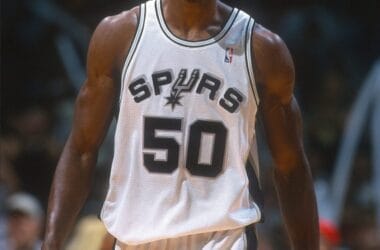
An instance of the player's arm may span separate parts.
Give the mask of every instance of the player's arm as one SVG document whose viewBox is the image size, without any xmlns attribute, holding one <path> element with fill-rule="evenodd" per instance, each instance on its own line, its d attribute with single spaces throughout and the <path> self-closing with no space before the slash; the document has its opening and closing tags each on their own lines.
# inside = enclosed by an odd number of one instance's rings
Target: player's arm
<svg viewBox="0 0 380 250">
<path fill-rule="evenodd" d="M 99 25 L 95 31 L 90 43 L 87 60 L 87 78 L 78 95 L 76 102 L 72 129 L 57 166 L 49 198 L 47 217 L 46 231 L 42 249 L 47 250 L 62 249 L 65 240 L 73 226 L 76 218 L 86 199 L 90 189 L 93 172 L 97 159 L 98 150 L 105 136 L 113 115 L 114 108 L 118 101 L 118 95 L 120 87 L 120 78 L 123 59 L 126 54 L 134 35 L 137 22 L 137 16 L 136 9 L 113 17 L 106 18 Z"/>
<path fill-rule="evenodd" d="M 279 37 L 257 24 L 253 34 L 253 48 L 256 66 L 256 80 L 258 84 L 260 99 L 260 106 L 268 142 L 275 163 L 274 176 L 275 184 L 284 221 L 293 249 L 306 250 L 319 250 L 319 239 L 318 216 L 315 196 L 310 169 L 303 147 L 302 122 L 300 111 L 293 92 L 295 77 L 293 61 L 285 44 Z"/>
</svg>

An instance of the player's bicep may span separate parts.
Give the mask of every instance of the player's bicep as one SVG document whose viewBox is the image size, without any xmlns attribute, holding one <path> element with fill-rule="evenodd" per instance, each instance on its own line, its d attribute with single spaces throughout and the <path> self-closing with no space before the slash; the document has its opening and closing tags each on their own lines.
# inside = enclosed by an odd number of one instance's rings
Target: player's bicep
<svg viewBox="0 0 380 250">
<path fill-rule="evenodd" d="M 86 80 L 79 93 L 76 100 L 73 125 L 71 136 L 71 139 L 77 149 L 82 152 L 89 152 L 96 151 L 100 145 L 106 133 L 111 120 L 113 116 L 113 112 L 117 95 L 117 89 L 112 79 L 106 76 L 100 76 L 93 80 Z"/>
<path fill-rule="evenodd" d="M 115 66 L 120 59 L 121 50 L 119 43 L 119 39 L 114 27 L 110 18 L 105 18 L 98 26 L 93 35 L 89 46 L 87 58 L 87 78 L 80 90 L 77 97 L 75 107 L 73 128 L 70 138 L 72 144 L 79 152 L 95 152 L 99 147 L 107 131 L 108 127 L 113 115 L 113 110 L 118 98 L 119 85 L 118 77 L 115 77 L 117 70 Z"/>
<path fill-rule="evenodd" d="M 297 102 L 293 95 L 295 77 L 293 61 L 288 49 L 279 36 L 258 25 L 254 31 L 253 48 L 255 53 L 256 63 L 256 73 L 260 98 L 261 99 L 260 106 L 264 120 L 265 130 L 267 135 L 268 143 L 277 167 L 284 170 L 288 170 L 297 165 L 301 161 L 303 156 L 301 116 Z"/>
</svg>

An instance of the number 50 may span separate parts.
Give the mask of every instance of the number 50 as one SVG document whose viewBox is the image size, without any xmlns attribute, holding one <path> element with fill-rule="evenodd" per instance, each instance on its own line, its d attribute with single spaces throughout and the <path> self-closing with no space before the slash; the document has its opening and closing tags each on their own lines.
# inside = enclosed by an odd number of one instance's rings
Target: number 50
<svg viewBox="0 0 380 250">
<path fill-rule="evenodd" d="M 215 121 L 197 120 L 189 126 L 189 137 L 187 150 L 186 167 L 192 175 L 210 177 L 215 177 L 222 171 L 226 144 L 227 130 L 222 122 Z M 158 173 L 171 173 L 178 168 L 179 154 L 180 145 L 178 143 L 174 138 L 166 137 L 156 137 L 156 130 L 173 131 L 181 131 L 182 123 L 182 119 L 168 118 L 145 117 L 144 122 L 144 149 L 157 150 L 167 150 L 167 158 L 165 161 L 159 160 L 155 160 L 155 153 L 143 153 L 144 166 L 151 172 Z M 202 133 L 214 134 L 214 143 L 211 152 L 211 164 L 199 163 L 199 157 L 201 149 L 201 145 Z"/>
</svg>

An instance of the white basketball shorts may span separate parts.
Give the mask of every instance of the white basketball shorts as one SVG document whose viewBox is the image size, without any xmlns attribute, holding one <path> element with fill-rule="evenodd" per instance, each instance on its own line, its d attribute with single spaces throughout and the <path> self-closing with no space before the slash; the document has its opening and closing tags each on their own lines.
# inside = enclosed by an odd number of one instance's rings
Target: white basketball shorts
<svg viewBox="0 0 380 250">
<path fill-rule="evenodd" d="M 257 244 L 255 231 L 252 225 L 246 228 L 241 228 L 232 230 L 212 232 L 208 233 L 189 235 L 177 238 L 170 238 L 152 242 L 141 245 L 127 245 L 117 240 L 116 240 L 114 249 L 117 250 L 257 250 Z"/>
</svg>

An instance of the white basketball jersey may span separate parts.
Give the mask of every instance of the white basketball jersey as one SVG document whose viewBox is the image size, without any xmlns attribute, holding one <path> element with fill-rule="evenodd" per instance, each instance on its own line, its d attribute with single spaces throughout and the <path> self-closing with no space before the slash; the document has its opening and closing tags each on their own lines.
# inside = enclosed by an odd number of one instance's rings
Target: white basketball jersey
<svg viewBox="0 0 380 250">
<path fill-rule="evenodd" d="M 109 232 L 122 242 L 133 245 L 140 244 L 162 239 L 201 233 L 239 228 L 260 220 L 261 212 L 248 190 L 249 182 L 245 167 L 249 158 L 254 160 L 253 165 L 258 168 L 255 133 L 255 119 L 258 102 L 251 61 L 251 34 L 254 22 L 245 12 L 234 9 L 221 31 L 211 38 L 196 42 L 183 40 L 171 33 L 164 20 L 160 0 L 152 0 L 140 6 L 140 16 L 137 31 L 123 69 L 120 103 L 115 139 L 115 150 L 111 173 L 109 190 L 102 210 L 101 217 Z"/>
</svg>

